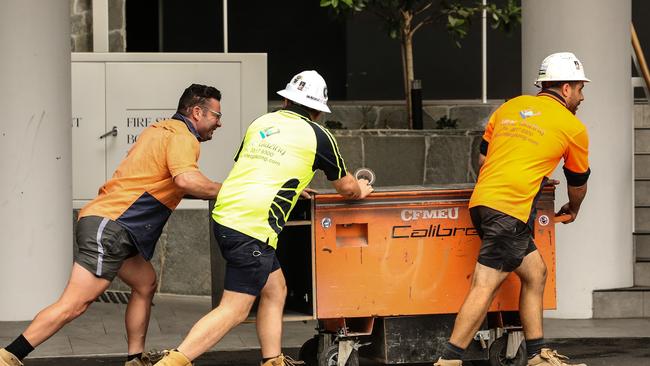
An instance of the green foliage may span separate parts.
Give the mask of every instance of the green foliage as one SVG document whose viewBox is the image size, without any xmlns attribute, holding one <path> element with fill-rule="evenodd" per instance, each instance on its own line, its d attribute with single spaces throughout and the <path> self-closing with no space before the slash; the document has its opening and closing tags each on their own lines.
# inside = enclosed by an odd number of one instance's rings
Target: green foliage
<svg viewBox="0 0 650 366">
<path fill-rule="evenodd" d="M 442 116 L 442 117 L 438 119 L 435 123 L 436 123 L 436 128 L 439 129 L 457 129 L 458 119 L 452 119 L 446 116 Z"/>
<path fill-rule="evenodd" d="M 451 2 L 443 0 L 441 4 L 440 13 L 446 17 L 446 28 L 459 48 L 461 39 L 467 36 L 473 18 L 478 17 L 484 8 L 481 3 L 476 3 L 476 5 L 471 7 L 465 6 L 456 1 Z M 487 14 L 488 20 L 491 24 L 491 28 L 501 30 L 509 34 L 513 31 L 516 26 L 521 23 L 521 8 L 515 0 L 508 0 L 504 7 L 500 8 L 495 4 L 486 4 L 485 9 Z"/>
<path fill-rule="evenodd" d="M 413 33 L 421 26 L 432 23 L 434 21 L 442 22 L 456 43 L 460 48 L 460 40 L 467 36 L 473 19 L 480 17 L 483 6 L 479 0 L 470 6 L 465 5 L 468 1 L 454 0 L 325 0 L 320 0 L 321 7 L 334 9 L 335 13 L 345 15 L 366 10 L 371 12 L 383 20 L 388 34 L 391 38 L 398 38 L 404 34 L 406 24 L 404 14 L 412 15 L 411 26 Z M 501 30 L 510 33 L 521 21 L 521 9 L 516 0 L 508 0 L 502 8 L 493 3 L 488 3 L 485 7 L 492 28 Z"/>
</svg>

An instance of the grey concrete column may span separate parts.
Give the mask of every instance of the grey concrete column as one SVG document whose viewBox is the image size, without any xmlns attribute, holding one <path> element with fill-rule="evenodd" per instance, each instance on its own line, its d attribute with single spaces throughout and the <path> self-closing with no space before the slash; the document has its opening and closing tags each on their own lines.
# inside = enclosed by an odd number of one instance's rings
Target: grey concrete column
<svg viewBox="0 0 650 366">
<path fill-rule="evenodd" d="M 64 287 L 70 272 L 72 251 L 71 134 L 70 7 L 69 0 L 4 0 L 0 13 L 0 48 L 3 54 L 0 64 L 0 101 L 3 116 L 0 120 L 0 215 L 0 292 L 2 296 L 0 303 L 0 321 L 31 319 L 40 309 L 56 300 Z"/>
<path fill-rule="evenodd" d="M 633 101 L 631 91 L 630 25 L 631 17 L 631 0 L 523 0 L 522 41 L 522 78 L 524 93 L 534 93 L 538 90 L 532 85 L 541 62 L 550 52 L 571 51 L 583 62 L 587 77 L 593 81 L 584 88 L 585 99 L 576 114 L 587 127 L 590 135 L 590 162 L 592 173 L 589 183 L 589 191 L 576 222 L 569 225 L 557 225 L 557 285 L 558 309 L 546 315 L 564 318 L 587 318 L 592 316 L 592 290 L 599 289 L 631 286 L 633 282 L 633 246 L 632 242 L 633 220 L 633 169 Z M 556 208 L 567 202 L 566 184 L 563 180 L 556 196 Z M 563 177 L 559 169 L 555 176 Z"/>
</svg>

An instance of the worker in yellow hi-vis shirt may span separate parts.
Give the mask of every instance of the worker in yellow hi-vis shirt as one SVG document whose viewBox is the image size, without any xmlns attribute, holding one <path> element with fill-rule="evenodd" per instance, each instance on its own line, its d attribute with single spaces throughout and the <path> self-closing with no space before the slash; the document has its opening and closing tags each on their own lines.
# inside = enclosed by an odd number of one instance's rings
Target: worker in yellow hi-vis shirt
<svg viewBox="0 0 650 366">
<path fill-rule="evenodd" d="M 315 71 L 304 71 L 293 77 L 284 89 L 277 93 L 285 98 L 283 109 L 261 116 L 250 125 L 235 159 L 236 163 L 219 192 L 213 213 L 214 233 L 226 262 L 225 289 L 219 306 L 198 321 L 177 349 L 168 353 L 156 366 L 184 366 L 212 347 L 231 329 L 247 318 L 256 297 L 260 296 L 256 322 L 264 366 L 292 365 L 296 362 L 281 354 L 282 317 L 286 292 L 286 283 L 275 253 L 278 237 L 300 195 L 312 179 L 317 168 L 322 170 L 338 192 L 349 199 L 362 199 L 373 191 L 366 179 L 358 180 L 348 173 L 334 136 L 315 122 L 323 112 L 330 112 L 327 103 L 327 87 L 324 79 Z"/>
<path fill-rule="evenodd" d="M 515 272 L 521 280 L 520 316 L 526 340 L 529 366 L 569 366 L 565 357 L 546 347 L 542 329 L 543 295 L 546 279 L 546 267 L 534 243 L 533 234 L 535 215 L 535 202 L 560 160 L 564 161 L 564 172 L 567 179 L 569 202 L 562 207 L 558 213 L 571 215 L 566 224 L 575 220 L 587 190 L 587 182 L 590 172 L 588 161 L 588 137 L 586 128 L 575 115 L 583 96 L 582 89 L 587 81 L 581 62 L 570 52 L 550 54 L 542 63 L 535 85 L 543 89 L 535 96 L 521 96 L 510 100 L 498 108 L 489 119 L 483 138 L 479 163 L 481 167 L 477 183 L 469 204 L 472 220 L 482 240 L 470 290 L 457 317 L 452 335 L 435 366 L 461 366 L 463 354 L 478 330 L 497 290 L 510 272 Z"/>
</svg>

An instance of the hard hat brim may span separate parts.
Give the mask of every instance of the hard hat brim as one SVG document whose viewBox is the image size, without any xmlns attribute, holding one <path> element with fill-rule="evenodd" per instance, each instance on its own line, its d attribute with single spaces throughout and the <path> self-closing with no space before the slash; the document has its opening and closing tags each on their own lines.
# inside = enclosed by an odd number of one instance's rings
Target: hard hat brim
<svg viewBox="0 0 650 366">
<path fill-rule="evenodd" d="M 294 92 L 290 90 L 284 89 L 276 92 L 277 94 L 285 98 L 294 102 L 302 105 L 322 112 L 331 113 L 331 111 L 327 105 L 311 99 L 305 97 L 305 95 Z"/>
<path fill-rule="evenodd" d="M 536 86 L 541 88 L 541 83 L 544 82 L 564 81 L 569 82 L 581 81 L 586 82 L 591 82 L 591 80 L 585 77 L 585 78 L 576 79 L 576 80 L 556 79 L 537 79 L 534 84 Z"/>
</svg>

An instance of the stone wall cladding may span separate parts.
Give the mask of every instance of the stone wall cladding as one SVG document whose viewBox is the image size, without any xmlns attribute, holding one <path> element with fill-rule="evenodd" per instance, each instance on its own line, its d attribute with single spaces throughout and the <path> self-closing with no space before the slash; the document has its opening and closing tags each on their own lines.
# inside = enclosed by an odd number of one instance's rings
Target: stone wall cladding
<svg viewBox="0 0 650 366">
<path fill-rule="evenodd" d="M 109 52 L 126 52 L 126 27 L 125 0 L 109 0 Z"/>
<path fill-rule="evenodd" d="M 92 7 L 92 0 L 70 0 L 71 32 L 71 52 L 93 52 L 93 30 Z M 109 8 L 109 52 L 126 52 L 126 46 L 125 0 L 109 0 L 108 4 Z"/>
<path fill-rule="evenodd" d="M 92 52 L 93 48 L 92 31 L 92 0 L 70 0 L 71 32 L 71 52 Z"/>
<path fill-rule="evenodd" d="M 330 130 L 336 138 L 347 167 L 351 173 L 361 167 L 367 167 L 375 171 L 377 178 L 376 186 L 415 185 L 449 183 L 471 183 L 476 181 L 478 167 L 477 164 L 480 144 L 483 130 L 424 130 L 420 131 L 406 130 Z M 316 189 L 328 189 L 332 187 L 321 172 L 317 172 L 311 186 Z"/>
<path fill-rule="evenodd" d="M 332 101 L 328 104 L 333 113 L 325 114 L 321 117 L 321 123 L 332 122 L 340 123 L 344 129 L 404 129 L 408 128 L 406 109 L 401 101 L 345 102 Z M 483 129 L 490 115 L 503 101 L 499 100 L 494 100 L 484 104 L 474 101 L 423 101 L 423 129 L 436 129 L 438 120 L 443 117 L 457 120 L 457 129 L 466 130 Z M 281 104 L 279 101 L 270 101 L 268 107 L 268 111 L 274 111 L 280 108 Z"/>
</svg>

